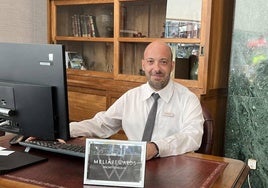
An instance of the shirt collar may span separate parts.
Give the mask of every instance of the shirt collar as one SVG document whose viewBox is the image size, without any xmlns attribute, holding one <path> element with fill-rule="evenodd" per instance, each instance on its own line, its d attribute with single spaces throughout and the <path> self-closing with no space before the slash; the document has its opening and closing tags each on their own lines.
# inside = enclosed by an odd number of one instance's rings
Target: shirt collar
<svg viewBox="0 0 268 188">
<path fill-rule="evenodd" d="M 154 93 L 155 92 L 159 94 L 162 100 L 164 100 L 167 104 L 173 94 L 174 90 L 174 83 L 170 78 L 169 84 L 168 82 L 167 86 L 162 89 L 158 91 L 157 92 L 151 88 L 148 82 L 145 84 L 143 86 L 142 93 L 143 91 L 142 97 L 143 95 L 143 100 L 146 100 L 151 97 L 152 93 Z"/>
</svg>

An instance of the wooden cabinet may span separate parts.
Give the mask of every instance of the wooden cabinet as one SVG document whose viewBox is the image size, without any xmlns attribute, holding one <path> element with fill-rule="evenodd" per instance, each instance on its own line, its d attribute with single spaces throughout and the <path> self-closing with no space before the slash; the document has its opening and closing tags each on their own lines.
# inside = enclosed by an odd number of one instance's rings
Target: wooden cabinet
<svg viewBox="0 0 268 188">
<path fill-rule="evenodd" d="M 77 121 L 94 116 L 96 112 L 107 109 L 115 100 L 128 90 L 141 84 L 146 81 L 141 68 L 141 60 L 143 56 L 143 52 L 147 44 L 157 39 L 169 43 L 173 52 L 175 64 L 175 70 L 172 75 L 175 80 L 191 89 L 210 110 L 215 121 L 213 154 L 218 155 L 223 155 L 224 131 L 229 64 L 233 8 L 234 4 L 232 0 L 196 0 L 192 1 L 186 0 L 48 0 L 49 12 L 49 28 L 50 43 L 64 44 L 71 61 L 66 62 L 68 67 L 67 73 L 69 98 L 70 121 Z"/>
</svg>

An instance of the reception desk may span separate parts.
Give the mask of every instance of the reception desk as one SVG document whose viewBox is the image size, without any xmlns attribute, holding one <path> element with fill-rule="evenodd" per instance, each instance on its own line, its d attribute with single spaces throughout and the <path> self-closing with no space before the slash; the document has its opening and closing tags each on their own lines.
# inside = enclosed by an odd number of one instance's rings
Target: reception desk
<svg viewBox="0 0 268 188">
<path fill-rule="evenodd" d="M 188 188 L 197 187 L 209 187 L 220 188 L 241 187 L 247 177 L 249 170 L 248 166 L 244 162 L 234 159 L 209 155 L 205 155 L 196 153 L 188 153 L 183 155 L 163 158 L 157 158 L 146 162 L 145 182 L 144 187 L 149 188 L 158 188 L 165 187 L 169 188 L 178 187 Z M 37 150 L 31 150 L 30 154 L 47 158 L 48 160 L 9 172 L 1 175 L 0 178 L 0 187 L 10 188 L 23 187 L 21 188 L 51 187 L 55 188 L 66 187 L 75 188 L 84 187 L 103 187 L 101 186 L 93 186 L 83 185 L 84 159 L 75 157 Z M 25 147 L 19 146 L 10 146 L 8 142 L 11 137 L 9 136 L 0 137 L 0 146 L 16 151 L 23 151 Z"/>
</svg>

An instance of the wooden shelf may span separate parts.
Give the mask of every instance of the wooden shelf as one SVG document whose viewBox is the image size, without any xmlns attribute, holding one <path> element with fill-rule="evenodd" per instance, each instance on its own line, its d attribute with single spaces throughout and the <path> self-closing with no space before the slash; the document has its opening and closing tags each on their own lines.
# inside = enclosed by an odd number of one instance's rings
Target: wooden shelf
<svg viewBox="0 0 268 188">
<path fill-rule="evenodd" d="M 55 41 L 74 41 L 89 42 L 114 42 L 114 38 L 110 38 L 98 37 L 81 37 L 65 36 L 56 36 L 55 39 Z"/>
</svg>

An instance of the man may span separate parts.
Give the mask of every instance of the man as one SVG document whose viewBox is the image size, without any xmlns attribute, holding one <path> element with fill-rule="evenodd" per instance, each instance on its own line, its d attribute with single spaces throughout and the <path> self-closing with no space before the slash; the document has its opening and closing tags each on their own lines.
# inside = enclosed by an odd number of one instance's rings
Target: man
<svg viewBox="0 0 268 188">
<path fill-rule="evenodd" d="M 203 118 L 201 105 L 197 97 L 185 87 L 177 83 L 170 79 L 170 75 L 174 68 L 174 61 L 172 61 L 172 53 L 170 48 L 167 44 L 160 41 L 154 41 L 147 46 L 144 52 L 144 56 L 142 62 L 142 67 L 145 73 L 148 82 L 136 88 L 131 89 L 121 96 L 107 111 L 97 113 L 94 118 L 78 122 L 74 122 L 70 123 L 70 129 L 71 137 L 81 136 L 107 138 L 119 131 L 122 128 L 129 140 L 142 140 L 143 135 L 148 115 L 154 101 L 152 93 L 157 93 L 161 96 L 158 100 L 157 111 L 151 140 L 147 142 L 146 160 L 148 160 L 158 156 L 163 157 L 182 154 L 188 152 L 197 150 L 200 146 L 203 133 Z"/>
</svg>

